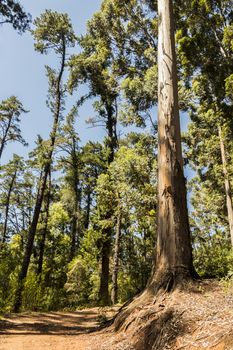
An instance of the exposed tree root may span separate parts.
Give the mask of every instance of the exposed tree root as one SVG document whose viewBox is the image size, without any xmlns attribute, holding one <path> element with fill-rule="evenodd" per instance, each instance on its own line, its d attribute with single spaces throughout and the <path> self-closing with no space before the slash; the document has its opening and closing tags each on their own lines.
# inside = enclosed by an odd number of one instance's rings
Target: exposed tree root
<svg viewBox="0 0 233 350">
<path fill-rule="evenodd" d="M 187 283 L 192 282 L 193 280 L 190 275 L 183 270 L 175 271 L 168 271 L 165 273 L 157 273 L 154 279 L 149 281 L 148 285 L 145 291 L 141 294 L 135 297 L 131 302 L 126 304 L 120 309 L 118 314 L 115 318 L 114 323 L 115 329 L 118 330 L 122 328 L 122 326 L 124 330 L 127 326 L 127 319 L 134 311 L 139 310 L 151 304 L 152 300 L 155 301 L 162 295 L 173 292 L 177 288 L 181 290 L 186 288 Z"/>
<path fill-rule="evenodd" d="M 196 283 L 191 280 L 181 283 L 172 276 L 168 274 L 161 289 L 154 294 L 155 289 L 152 284 L 143 294 L 133 300 L 129 305 L 125 305 L 116 317 L 114 321 L 114 327 L 118 332 L 118 339 L 117 346 L 112 349 L 137 350 L 162 350 L 169 349 L 176 350 L 180 349 L 185 350 L 233 350 L 233 291 L 231 290 L 228 294 L 214 281 L 203 281 Z"/>
</svg>

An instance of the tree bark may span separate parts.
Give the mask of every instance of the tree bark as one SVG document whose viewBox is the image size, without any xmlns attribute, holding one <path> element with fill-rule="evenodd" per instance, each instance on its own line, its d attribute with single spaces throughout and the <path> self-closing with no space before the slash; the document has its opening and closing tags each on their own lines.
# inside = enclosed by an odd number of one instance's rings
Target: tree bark
<svg viewBox="0 0 233 350">
<path fill-rule="evenodd" d="M 76 141 L 74 137 L 72 139 L 72 150 L 71 154 L 72 160 L 72 173 L 73 181 L 72 181 L 74 197 L 74 206 L 72 215 L 71 230 L 71 241 L 70 254 L 69 261 L 71 261 L 74 257 L 79 246 L 79 242 L 80 238 L 79 236 L 80 232 L 79 231 L 80 227 L 78 215 L 80 211 L 81 193 L 79 189 L 79 183 L 78 162 L 79 164 L 78 159 L 76 151 L 77 150 Z"/>
<path fill-rule="evenodd" d="M 231 242 L 232 248 L 233 246 L 233 213 L 232 196 L 231 187 L 229 178 L 229 174 L 227 169 L 227 165 L 225 148 L 222 133 L 221 127 L 219 124 L 218 129 L 220 143 L 221 155 L 223 170 L 225 187 L 226 197 L 226 202 L 228 217 L 229 226 Z"/>
<path fill-rule="evenodd" d="M 91 189 L 89 190 L 88 188 L 87 198 L 86 213 L 85 217 L 85 221 L 84 228 L 87 230 L 89 228 L 90 220 L 90 216 L 91 204 L 92 200 L 91 195 Z"/>
<path fill-rule="evenodd" d="M 109 234 L 109 229 L 107 229 L 103 234 L 104 238 L 104 242 L 102 242 L 101 259 L 101 276 L 100 281 L 99 300 L 101 304 L 102 305 L 109 305 L 110 300 L 109 293 L 109 261 L 111 246 L 111 242 Z"/>
<path fill-rule="evenodd" d="M 173 7 L 172 0 L 158 0 L 158 7 L 159 24 L 158 49 L 158 214 L 156 270 L 150 282 L 150 286 L 157 288 L 162 288 L 169 290 L 180 280 L 186 277 L 191 277 L 194 272 L 192 261 L 192 254 L 188 214 L 186 200 L 186 189 L 183 168 L 178 101 L 178 90 L 174 30 Z"/>
<path fill-rule="evenodd" d="M 73 187 L 74 193 L 74 205 L 72 217 L 71 230 L 71 243 L 70 256 L 69 260 L 71 261 L 74 257 L 76 253 L 76 251 L 79 245 L 79 228 L 78 215 L 80 207 L 79 203 L 80 203 L 79 189 L 78 188 L 79 183 L 78 172 L 77 168 L 74 168 L 74 189 Z"/>
<path fill-rule="evenodd" d="M 111 246 L 112 228 L 110 227 L 104 231 L 104 239 L 102 243 L 102 249 L 101 256 L 102 254 L 101 269 L 101 276 L 100 283 L 99 298 L 102 305 L 108 305 L 110 301 L 109 290 L 109 260 L 111 250 Z M 117 141 L 116 138 L 116 119 L 114 116 L 114 111 L 113 107 L 107 102 L 105 104 L 106 107 L 107 117 L 106 127 L 108 132 L 108 140 L 107 144 L 109 149 L 108 158 L 108 166 L 112 163 L 114 159 L 114 153 L 116 146 Z M 110 207 L 108 213 L 104 219 L 111 219 L 113 213 Z"/>
<path fill-rule="evenodd" d="M 116 304 L 116 303 L 118 299 L 118 280 L 119 260 L 120 243 L 121 231 L 121 212 L 119 212 L 117 216 L 116 231 L 115 243 L 114 252 L 114 259 L 113 264 L 114 264 L 113 268 L 112 281 L 112 289 L 111 298 L 112 304 Z"/>
<path fill-rule="evenodd" d="M 42 204 L 48 176 L 50 170 L 52 158 L 53 153 L 55 145 L 57 131 L 59 123 L 59 119 L 61 110 L 61 97 L 62 99 L 61 82 L 65 67 L 65 59 L 66 53 L 65 38 L 63 38 L 63 45 L 61 65 L 57 81 L 56 92 L 56 97 L 54 115 L 53 126 L 52 131 L 50 135 L 50 149 L 48 153 L 47 160 L 46 165 L 45 163 L 43 174 L 41 180 L 40 186 L 36 200 L 32 221 L 30 228 L 29 228 L 26 246 L 21 269 L 18 280 L 18 285 L 15 296 L 14 306 L 13 308 L 14 312 L 19 312 L 22 302 L 22 296 L 24 280 L 26 278 L 31 256 L 38 222 Z"/>
</svg>

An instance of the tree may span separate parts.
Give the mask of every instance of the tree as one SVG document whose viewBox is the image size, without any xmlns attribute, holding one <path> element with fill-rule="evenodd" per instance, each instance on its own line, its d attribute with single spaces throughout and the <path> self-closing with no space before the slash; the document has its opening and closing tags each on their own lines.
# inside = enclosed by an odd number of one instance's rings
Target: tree
<svg viewBox="0 0 233 350">
<path fill-rule="evenodd" d="M 29 25 L 31 21 L 31 16 L 23 10 L 23 8 L 19 2 L 14 0 L 1 0 L 0 7 L 0 24 L 3 24 L 8 23 L 12 24 L 13 28 L 19 31 L 19 32 L 23 32 L 29 28 Z"/>
<path fill-rule="evenodd" d="M 231 141 L 233 128 L 232 123 L 232 101 L 230 97 L 230 87 L 231 75 L 233 67 L 232 62 L 233 54 L 232 45 L 232 3 L 228 0 L 223 0 L 219 1 L 194 1 L 189 4 L 186 2 L 177 4 L 178 24 L 179 29 L 177 33 L 179 55 L 184 73 L 183 77 L 186 87 L 192 91 L 192 100 L 189 104 L 192 123 L 189 129 L 187 140 L 191 155 L 190 159 L 195 166 L 195 170 L 201 171 L 207 181 L 213 181 L 213 189 L 217 182 L 220 193 L 225 186 L 225 199 L 226 205 L 219 206 L 219 213 L 226 212 L 228 219 L 231 242 L 233 242 L 233 212 L 231 186 L 231 169 L 232 165 L 231 152 Z M 219 178 L 219 171 L 221 171 L 223 176 Z M 196 160 L 193 158 L 195 153 Z M 185 20 L 183 14 L 185 13 Z"/>
<path fill-rule="evenodd" d="M 109 253 L 109 260 L 110 264 L 109 277 L 115 282 L 112 286 L 112 302 L 118 301 L 122 303 L 144 289 L 150 274 L 154 244 L 156 201 L 155 189 L 156 175 L 156 164 L 154 151 L 155 141 L 150 135 L 133 133 L 121 140 L 122 145 L 115 154 L 115 159 L 106 170 L 106 153 L 98 147 L 89 144 L 85 146 L 85 153 L 82 158 L 85 166 L 81 170 L 80 176 L 83 193 L 86 193 L 86 183 L 92 182 L 92 202 L 89 228 L 85 230 L 81 240 L 81 244 L 76 257 L 70 266 L 67 285 L 70 300 L 77 303 L 98 302 L 99 298 L 100 275 L 102 268 L 101 263 L 102 248 L 105 237 L 104 233 L 111 227 L 112 231 L 111 240 L 111 249 Z M 84 216 L 86 209 L 86 198 L 82 209 Z M 96 183 L 95 172 L 98 178 Z M 85 293 L 87 287 L 89 292 Z M 85 173 L 85 183 L 83 177 Z M 116 222 L 120 223 L 119 227 Z"/>
<path fill-rule="evenodd" d="M 46 67 L 49 81 L 49 91 L 48 104 L 53 115 L 53 125 L 46 153 L 44 155 L 44 164 L 39 185 L 34 211 L 31 225 L 28 232 L 28 236 L 21 270 L 19 276 L 19 282 L 15 297 L 14 309 L 15 313 L 19 311 L 22 301 L 23 282 L 27 275 L 29 265 L 33 247 L 34 239 L 36 232 L 38 222 L 49 172 L 50 172 L 53 153 L 54 151 L 58 128 L 60 123 L 64 100 L 65 89 L 62 80 L 64 73 L 66 60 L 67 48 L 75 45 L 76 38 L 73 31 L 72 26 L 67 15 L 47 10 L 40 17 L 35 20 L 35 28 L 33 31 L 35 42 L 35 49 L 41 53 L 45 54 L 52 50 L 61 57 L 60 66 L 58 72 L 50 67 Z"/>
<path fill-rule="evenodd" d="M 180 127 L 178 103 L 178 92 L 176 58 L 174 34 L 173 0 L 158 0 L 158 7 L 159 28 L 158 41 L 158 213 L 156 270 L 150 282 L 150 287 L 159 288 L 163 288 L 169 291 L 178 283 L 185 278 L 190 278 L 194 276 L 194 271 L 192 263 L 192 252 L 186 198 L 185 178 L 183 172 L 183 163 L 181 145 Z"/>
<path fill-rule="evenodd" d="M 154 245 L 155 237 L 154 233 L 155 229 L 156 197 L 155 189 L 156 183 L 156 164 L 154 150 L 155 144 L 155 140 L 148 135 L 131 133 L 126 139 L 122 140 L 123 145 L 117 151 L 115 159 L 111 164 L 108 170 L 110 177 L 112 190 L 114 194 L 115 204 L 113 220 L 115 228 L 115 235 L 112 276 L 112 288 L 111 299 L 113 304 L 117 302 L 118 298 L 118 278 L 119 272 L 129 269 L 126 275 L 131 277 L 131 288 L 140 291 L 145 287 L 148 278 L 151 271 L 151 250 Z M 137 278 L 133 272 L 133 266 L 137 266 Z M 134 255 L 136 253 L 134 257 L 135 262 L 129 258 Z M 128 257 L 123 261 L 122 256 Z M 131 248 L 129 252 L 127 246 Z M 125 231 L 129 232 L 122 234 Z M 135 244 L 130 243 L 135 242 Z"/>
<path fill-rule="evenodd" d="M 16 190 L 18 178 L 18 173 L 22 172 L 23 168 L 23 165 L 22 158 L 15 154 L 14 154 L 12 159 L 9 163 L 2 167 L 2 175 L 1 173 L 2 181 L 2 186 L 5 191 L 2 195 L 3 203 L 0 205 L 4 207 L 4 220 L 1 241 L 1 243 L 5 243 L 7 238 L 8 238 L 8 225 L 10 210 L 10 208 L 12 200 L 12 194 L 17 191 Z"/>
<path fill-rule="evenodd" d="M 6 100 L 2 101 L 0 105 L 0 159 L 1 159 L 3 151 L 5 147 L 8 142 L 15 142 L 13 141 L 19 142 L 25 146 L 27 145 L 26 141 L 23 139 L 19 125 L 20 121 L 21 114 L 28 112 L 23 108 L 22 104 L 14 95 Z"/>
<path fill-rule="evenodd" d="M 100 99 L 93 104 L 98 114 L 96 118 L 89 121 L 94 125 L 104 125 L 107 133 L 105 140 L 107 159 L 107 163 L 109 166 L 114 159 L 114 154 L 117 147 L 117 99 L 119 95 L 117 78 L 113 70 L 114 60 L 109 49 L 102 40 L 96 28 L 95 17 L 88 25 L 88 33 L 79 40 L 83 51 L 78 56 L 73 56 L 69 64 L 71 68 L 70 84 L 73 89 L 79 84 L 86 82 L 90 83 L 90 96 L 94 96 Z M 103 304 L 109 304 L 109 258 L 111 247 L 111 242 L 112 230 L 110 226 L 104 229 L 102 251 L 101 264 L 102 268 L 100 288 L 100 298 Z M 111 216 L 110 211 L 106 211 L 106 215 Z M 111 219 L 106 217 L 106 220 Z"/>
<path fill-rule="evenodd" d="M 106 153 L 102 144 L 100 143 L 89 142 L 81 148 L 80 153 L 81 161 L 81 165 L 80 184 L 82 192 L 83 212 L 84 220 L 84 228 L 85 230 L 89 229 L 91 221 L 93 202 L 95 202 L 96 190 L 96 186 L 97 180 L 101 173 L 106 172 L 107 166 Z"/>
<path fill-rule="evenodd" d="M 224 179 L 226 198 L 226 202 L 228 218 L 230 234 L 232 248 L 233 246 L 233 209 L 232 194 L 230 181 L 229 176 L 226 154 L 223 136 L 222 129 L 220 125 L 218 125 L 218 132 L 220 144 L 221 156 L 222 164 Z"/>
<path fill-rule="evenodd" d="M 71 237 L 70 256 L 69 258 L 71 262 L 75 255 L 80 243 L 81 223 L 81 215 L 80 211 L 81 199 L 80 176 L 81 167 L 80 166 L 80 157 L 79 138 L 74 126 L 75 116 L 75 112 L 73 109 L 66 119 L 66 123 L 63 127 L 61 131 L 61 136 L 59 142 L 59 147 L 63 154 L 60 158 L 59 164 L 59 168 L 61 168 L 65 174 L 63 178 L 62 191 L 62 196 L 64 199 L 66 208 L 70 215 L 71 221 Z"/>
<path fill-rule="evenodd" d="M 45 247 L 46 239 L 48 231 L 49 210 L 50 206 L 51 196 L 51 188 L 52 186 L 51 181 L 51 170 L 48 175 L 48 183 L 44 196 L 44 214 L 42 217 L 43 221 L 41 231 L 39 246 L 39 256 L 38 263 L 37 274 L 41 280 L 41 276 L 43 269 L 43 264 Z"/>
</svg>

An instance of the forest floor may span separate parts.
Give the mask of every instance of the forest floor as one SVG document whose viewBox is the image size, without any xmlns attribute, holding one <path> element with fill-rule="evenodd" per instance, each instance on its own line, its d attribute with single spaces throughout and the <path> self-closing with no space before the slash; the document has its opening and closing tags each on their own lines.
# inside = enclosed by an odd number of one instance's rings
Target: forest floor
<svg viewBox="0 0 233 350">
<path fill-rule="evenodd" d="M 38 313 L 28 313 L 5 315 L 0 321 L 0 350 L 87 350 L 100 349 L 100 344 L 113 334 L 106 330 L 102 331 L 98 331 L 99 323 L 103 317 L 111 318 L 116 312 L 117 308 L 94 308 L 71 312 L 60 312 Z"/>
<path fill-rule="evenodd" d="M 118 309 L 117 307 L 107 308 L 94 308 L 71 312 L 28 313 L 5 315 L 0 321 L 0 350 L 121 350 L 233 350 L 233 284 L 229 285 L 207 280 L 186 286 L 185 290 L 177 290 L 169 294 L 165 293 L 158 296 L 144 299 L 144 303 L 134 303 L 133 309 L 125 308 L 129 315 L 116 333 L 113 326 L 99 330 L 100 321 L 115 315 Z"/>
</svg>

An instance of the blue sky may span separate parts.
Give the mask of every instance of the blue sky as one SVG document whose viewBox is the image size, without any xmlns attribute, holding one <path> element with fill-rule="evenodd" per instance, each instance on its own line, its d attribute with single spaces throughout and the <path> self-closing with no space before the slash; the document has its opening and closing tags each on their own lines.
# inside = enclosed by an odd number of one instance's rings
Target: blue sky
<svg viewBox="0 0 233 350">
<path fill-rule="evenodd" d="M 33 42 L 33 38 L 29 32 L 20 35 L 9 25 L 2 25 L 0 28 L 0 53 L 0 100 L 5 99 L 12 95 L 16 95 L 20 99 L 24 106 L 30 112 L 22 116 L 21 128 L 24 137 L 30 146 L 26 148 L 16 143 L 8 144 L 3 155 L 3 163 L 9 160 L 14 152 L 27 157 L 28 151 L 34 148 L 34 142 L 38 133 L 44 138 L 48 137 L 51 128 L 52 120 L 52 116 L 45 103 L 47 94 L 47 80 L 44 66 L 49 65 L 55 68 L 59 60 L 53 55 L 42 55 L 34 51 Z M 98 11 L 101 4 L 101 0 L 20 0 L 26 12 L 31 13 L 33 19 L 38 16 L 46 9 L 51 9 L 60 12 L 68 13 L 71 19 L 75 32 L 79 35 L 85 33 L 86 23 L 92 16 L 94 12 Z M 100 140 L 104 135 L 104 130 L 100 128 L 90 128 L 85 122 L 86 119 L 94 114 L 91 100 L 80 109 L 77 121 L 77 130 L 83 144 L 89 140 Z M 184 129 L 187 123 L 187 117 L 182 115 L 181 122 Z M 72 104 L 77 97 L 75 94 L 73 98 L 68 97 L 68 106 Z M 156 111 L 153 118 L 156 119 Z M 83 90 L 79 91 L 82 95 Z"/>
<path fill-rule="evenodd" d="M 16 95 L 20 99 L 24 106 L 30 112 L 22 117 L 21 129 L 26 140 L 29 144 L 29 147 L 25 148 L 17 143 L 9 144 L 6 148 L 4 153 L 3 162 L 9 159 L 13 153 L 17 153 L 26 156 L 29 150 L 33 148 L 36 135 L 39 134 L 45 138 L 49 135 L 52 122 L 51 114 L 45 104 L 47 92 L 47 80 L 45 73 L 44 65 L 47 64 L 56 67 L 57 59 L 54 55 L 42 55 L 34 51 L 33 42 L 33 38 L 29 32 L 21 35 L 14 31 L 10 25 L 2 25 L 0 28 L 0 78 L 0 100 L 5 99 L 12 95 Z M 21 0 L 20 2 L 23 6 L 26 12 L 31 13 L 33 19 L 38 16 L 46 9 L 51 9 L 60 12 L 68 13 L 71 19 L 76 34 L 85 33 L 86 21 L 100 8 L 101 0 Z M 104 135 L 103 130 L 99 129 L 90 129 L 85 123 L 85 118 L 92 115 L 91 101 L 80 110 L 80 117 L 77 124 L 79 133 L 83 142 L 85 142 L 89 139 L 97 139 Z"/>
</svg>

